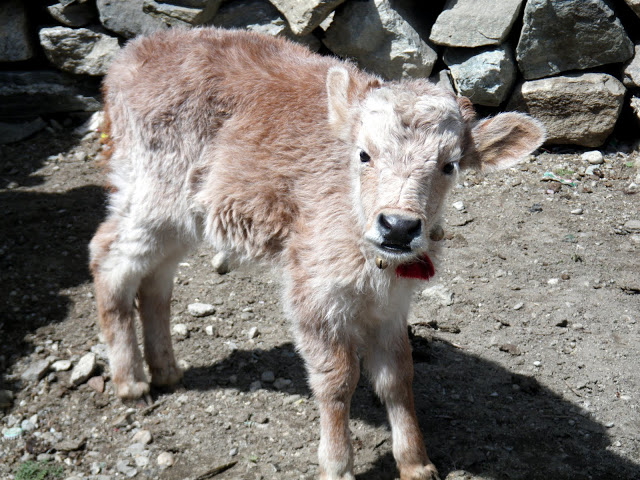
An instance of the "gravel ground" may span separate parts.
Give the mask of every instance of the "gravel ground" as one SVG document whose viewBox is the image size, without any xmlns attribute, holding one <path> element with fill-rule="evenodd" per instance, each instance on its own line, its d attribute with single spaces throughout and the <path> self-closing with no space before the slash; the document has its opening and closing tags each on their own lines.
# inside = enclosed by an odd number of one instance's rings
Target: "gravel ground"
<svg viewBox="0 0 640 480">
<path fill-rule="evenodd" d="M 640 203 L 640 153 L 622 144 L 603 152 L 605 161 L 584 174 L 590 164 L 581 151 L 564 149 L 544 150 L 515 169 L 488 176 L 466 175 L 448 201 L 443 271 L 416 296 L 410 324 L 414 353 L 416 406 L 430 457 L 446 479 L 640 479 Z M 61 477 L 103 480 L 130 477 L 156 479 L 313 479 L 317 473 L 318 415 L 280 306 L 277 272 L 247 266 L 219 276 L 210 264 L 214 253 L 204 247 L 186 258 L 180 266 L 171 310 L 176 353 L 186 371 L 183 385 L 173 391 L 153 391 L 153 404 L 123 404 L 114 395 L 96 321 L 96 311 L 87 265 L 87 244 L 105 212 L 101 173 L 94 160 L 100 148 L 96 133 L 79 136 L 62 120 L 30 140 L 0 148 L 0 195 L 3 212 L 0 233 L 0 374 L 0 479 L 11 479 L 28 461 L 40 461 L 40 469 L 62 469 Z M 363 379 L 354 396 L 351 425 L 358 480 L 396 478 L 385 411 Z M 187 308 L 196 302 L 212 305 L 210 316 L 194 317 Z M 574 181 L 574 186 L 542 180 L 546 171 Z"/>
</svg>

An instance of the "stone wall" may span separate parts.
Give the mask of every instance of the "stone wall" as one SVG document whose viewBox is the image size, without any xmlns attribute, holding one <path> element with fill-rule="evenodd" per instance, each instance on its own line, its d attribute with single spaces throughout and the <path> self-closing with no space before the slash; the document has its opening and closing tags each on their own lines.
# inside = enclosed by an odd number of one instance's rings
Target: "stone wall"
<svg viewBox="0 0 640 480">
<path fill-rule="evenodd" d="M 427 76 L 444 86 L 470 98 L 484 113 L 515 109 L 528 112 L 548 126 L 550 144 L 572 144 L 590 147 L 600 147 L 611 135 L 616 125 L 628 135 L 637 136 L 640 101 L 640 0 L 225 0 L 58 0 L 5 0 L 0 3 L 0 141 L 12 141 L 45 126 L 48 115 L 99 109 L 98 81 L 127 39 L 174 26 L 212 25 L 230 28 L 243 28 L 289 38 L 319 52 L 352 59 L 363 68 L 390 80 Z"/>
</svg>

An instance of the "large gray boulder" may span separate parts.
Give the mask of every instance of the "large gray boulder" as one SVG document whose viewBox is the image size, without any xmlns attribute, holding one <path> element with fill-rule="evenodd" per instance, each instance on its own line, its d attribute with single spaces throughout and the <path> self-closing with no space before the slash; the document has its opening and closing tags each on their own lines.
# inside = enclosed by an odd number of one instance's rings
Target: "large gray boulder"
<svg viewBox="0 0 640 480">
<path fill-rule="evenodd" d="M 88 80 L 82 80 L 64 73 L 55 71 L 33 71 L 29 72 L 0 72 L 0 118 L 31 118 L 39 115 L 52 113 L 82 111 L 98 111 L 101 107 L 99 96 L 99 85 L 97 81 Z"/>
<path fill-rule="evenodd" d="M 446 49 L 444 56 L 444 61 L 449 67 L 457 93 L 469 97 L 474 104 L 489 106 L 498 106 L 505 101 L 515 82 L 516 76 L 516 68 L 511 48 L 506 45 L 497 47 L 471 50 L 467 49 Z"/>
<path fill-rule="evenodd" d="M 305 35 L 309 33 L 322 23 L 327 16 L 339 5 L 346 0 L 269 0 L 284 16 L 287 20 L 292 31 L 296 35 Z"/>
<path fill-rule="evenodd" d="M 0 2 L 0 61 L 5 62 L 22 61 L 30 58 L 34 55 L 33 47 L 30 40 L 26 14 L 24 3 L 20 0 L 9 0 Z"/>
<path fill-rule="evenodd" d="M 66 0 L 59 3 L 46 7 L 51 16 L 64 25 L 71 27 L 83 27 L 94 21 L 97 17 L 97 11 L 94 3 L 87 0 L 80 0 L 72 1 Z"/>
<path fill-rule="evenodd" d="M 525 6 L 523 26 L 516 52 L 517 63 L 526 79 L 535 79 L 574 69 L 584 69 L 628 60 L 633 55 L 633 45 L 618 18 L 604 0 L 529 0 Z"/>
<path fill-rule="evenodd" d="M 363 68 L 390 80 L 404 78 L 428 77 L 437 58 L 435 50 L 425 42 L 407 20 L 403 18 L 388 0 L 372 0 L 365 2 L 352 2 L 346 3 L 336 11 L 332 23 L 326 31 L 326 35 L 323 41 L 330 50 L 341 57 L 353 58 Z"/>
<path fill-rule="evenodd" d="M 144 0 L 96 0 L 100 21 L 105 28 L 126 38 L 132 38 L 141 34 L 149 34 L 159 30 L 168 28 L 167 23 L 162 19 L 157 18 L 143 11 L 143 6 Z"/>
<path fill-rule="evenodd" d="M 222 28 L 244 29 L 274 36 L 281 36 L 306 45 L 313 51 L 318 51 L 321 45 L 321 41 L 311 34 L 300 36 L 295 35 L 291 30 L 287 22 L 276 8 L 267 0 L 242 0 L 222 5 L 210 24 Z"/>
<path fill-rule="evenodd" d="M 162 21 L 172 27 L 187 27 L 201 25 L 211 20 L 218 10 L 223 0 L 170 0 L 170 2 L 164 1 L 144 0 L 143 5 L 143 12 L 148 14 Z"/>
<path fill-rule="evenodd" d="M 71 73 L 93 75 L 104 75 L 120 49 L 117 38 L 85 28 L 53 27 L 49 28 L 42 28 L 39 32 L 40 42 L 49 61 L 58 68 Z"/>
<path fill-rule="evenodd" d="M 574 144 L 589 147 L 600 147 L 612 132 L 621 110 L 625 94 L 625 88 L 617 79 L 607 74 L 586 73 L 561 76 L 525 82 L 517 87 L 508 105 L 509 109 L 522 111 L 530 114 L 544 124 L 547 130 L 547 143 L 556 144 Z"/>
<path fill-rule="evenodd" d="M 503 42 L 509 33 L 520 12 L 522 0 L 448 0 L 442 12 L 438 17 L 432 28 L 429 39 L 436 44 L 452 47 L 477 47 L 491 45 L 497 45 Z"/>
</svg>

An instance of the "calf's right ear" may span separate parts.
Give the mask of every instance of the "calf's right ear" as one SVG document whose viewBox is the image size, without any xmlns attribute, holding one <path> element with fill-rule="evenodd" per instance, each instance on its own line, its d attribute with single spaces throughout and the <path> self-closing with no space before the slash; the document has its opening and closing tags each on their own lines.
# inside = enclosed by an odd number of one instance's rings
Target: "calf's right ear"
<svg viewBox="0 0 640 480">
<path fill-rule="evenodd" d="M 346 142 L 353 140 L 352 136 L 354 131 L 354 122 L 357 121 L 357 105 L 367 92 L 374 88 L 380 87 L 381 83 L 378 79 L 372 78 L 362 78 L 351 74 L 348 69 L 341 66 L 337 66 L 329 68 L 326 79 L 326 84 L 328 108 L 328 120 L 330 128 L 336 137 Z"/>
<path fill-rule="evenodd" d="M 328 107 L 328 119 L 330 127 L 334 134 L 340 139 L 344 141 L 348 141 L 351 129 L 351 120 L 349 90 L 353 90 L 352 81 L 348 71 L 341 67 L 331 67 L 327 74 L 326 83 Z"/>
</svg>

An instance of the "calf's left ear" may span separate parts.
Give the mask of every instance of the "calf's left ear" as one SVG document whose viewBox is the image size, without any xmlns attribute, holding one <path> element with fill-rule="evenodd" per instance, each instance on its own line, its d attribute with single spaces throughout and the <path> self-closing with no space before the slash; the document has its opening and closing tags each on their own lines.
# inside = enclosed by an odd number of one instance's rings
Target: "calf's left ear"
<svg viewBox="0 0 640 480">
<path fill-rule="evenodd" d="M 472 142 L 461 161 L 461 167 L 475 168 L 485 171 L 497 170 L 507 168 L 516 164 L 529 154 L 541 146 L 545 139 L 546 133 L 544 126 L 538 121 L 527 115 L 513 112 L 508 112 L 477 122 L 471 131 Z"/>
</svg>

